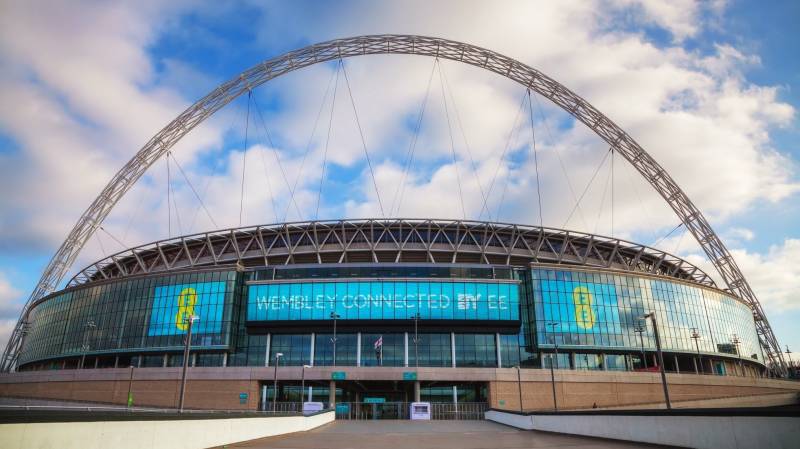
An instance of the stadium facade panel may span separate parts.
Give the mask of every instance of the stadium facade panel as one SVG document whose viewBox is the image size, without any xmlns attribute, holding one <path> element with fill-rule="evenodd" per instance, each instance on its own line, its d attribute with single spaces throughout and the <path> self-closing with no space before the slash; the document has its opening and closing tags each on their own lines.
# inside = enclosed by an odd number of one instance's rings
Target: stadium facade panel
<svg viewBox="0 0 800 449">
<path fill-rule="evenodd" d="M 620 371 L 653 370 L 656 365 L 654 331 L 641 317 L 654 311 L 665 356 L 664 368 L 673 372 L 761 375 L 765 368 L 751 308 L 741 300 L 717 288 L 702 271 L 673 256 L 632 243 L 590 235 L 496 223 L 466 222 L 360 220 L 356 221 L 300 223 L 243 229 L 180 238 L 129 250 L 92 265 L 75 277 L 68 288 L 41 299 L 28 312 L 19 370 L 120 367 L 181 367 L 188 317 L 197 316 L 192 332 L 192 367 L 268 367 L 281 353 L 280 366 L 501 368 L 506 367 L 549 368 L 552 360 L 561 369 Z"/>
</svg>

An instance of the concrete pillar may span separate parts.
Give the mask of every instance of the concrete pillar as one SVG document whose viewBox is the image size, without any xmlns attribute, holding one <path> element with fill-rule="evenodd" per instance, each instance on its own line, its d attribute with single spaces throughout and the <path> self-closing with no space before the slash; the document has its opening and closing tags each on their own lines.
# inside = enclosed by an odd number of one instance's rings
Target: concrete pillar
<svg viewBox="0 0 800 449">
<path fill-rule="evenodd" d="M 502 365 L 501 343 L 500 335 L 501 334 L 497 333 L 495 335 L 496 355 L 497 363 L 497 367 L 500 368 L 504 365 Z"/>
<path fill-rule="evenodd" d="M 267 340 L 265 350 L 265 366 L 269 367 L 270 359 L 271 336 L 268 332 L 267 336 Z"/>
<path fill-rule="evenodd" d="M 332 380 L 329 383 L 329 400 L 330 406 L 331 408 L 335 407 L 336 399 L 336 382 Z"/>
<path fill-rule="evenodd" d="M 676 373 L 680 373 L 680 369 L 679 365 L 678 356 L 676 355 L 673 356 L 675 367 L 675 369 Z"/>
<path fill-rule="evenodd" d="M 420 391 L 420 382 L 415 380 L 414 385 L 414 402 L 419 402 L 421 401 L 420 396 L 421 398 Z"/>
<path fill-rule="evenodd" d="M 356 365 L 357 367 L 361 366 L 361 332 L 357 332 L 357 356 Z"/>
<path fill-rule="evenodd" d="M 311 332 L 310 347 L 310 359 L 308 364 L 311 366 L 314 366 L 315 350 L 315 333 Z"/>
<path fill-rule="evenodd" d="M 455 368 L 456 366 L 456 358 L 455 337 L 455 333 L 451 331 L 451 349 L 452 367 Z"/>
<path fill-rule="evenodd" d="M 408 367 L 409 365 L 409 347 L 408 343 L 409 341 L 408 336 L 408 332 L 404 332 L 404 367 Z"/>
<path fill-rule="evenodd" d="M 695 357 L 692 358 L 693 362 L 695 371 L 696 374 L 700 374 L 699 372 L 697 358 Z"/>
</svg>

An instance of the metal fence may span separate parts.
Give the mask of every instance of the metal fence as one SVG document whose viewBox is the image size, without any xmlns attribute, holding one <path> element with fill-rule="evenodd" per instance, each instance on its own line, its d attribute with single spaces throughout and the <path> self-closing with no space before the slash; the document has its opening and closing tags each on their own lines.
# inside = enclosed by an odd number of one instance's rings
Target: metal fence
<svg viewBox="0 0 800 449">
<path fill-rule="evenodd" d="M 336 419 L 349 420 L 405 419 L 410 419 L 410 402 L 402 402 L 367 403 L 361 402 L 341 402 L 336 404 Z M 466 402 L 464 403 L 431 403 L 431 419 L 438 420 L 483 420 L 488 407 L 486 402 Z"/>
</svg>

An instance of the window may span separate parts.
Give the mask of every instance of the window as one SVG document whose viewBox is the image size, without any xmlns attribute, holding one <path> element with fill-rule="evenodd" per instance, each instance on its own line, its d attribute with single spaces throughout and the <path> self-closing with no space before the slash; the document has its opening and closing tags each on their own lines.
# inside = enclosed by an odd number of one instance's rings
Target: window
<svg viewBox="0 0 800 449">
<path fill-rule="evenodd" d="M 495 338 L 495 334 L 455 334 L 456 367 L 497 367 Z"/>
</svg>

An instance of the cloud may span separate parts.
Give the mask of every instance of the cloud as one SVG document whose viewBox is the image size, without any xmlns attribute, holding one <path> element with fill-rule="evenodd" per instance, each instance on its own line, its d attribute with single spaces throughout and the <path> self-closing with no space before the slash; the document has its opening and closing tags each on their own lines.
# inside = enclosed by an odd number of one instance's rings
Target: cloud
<svg viewBox="0 0 800 449">
<path fill-rule="evenodd" d="M 17 321 L 22 305 L 22 292 L 13 286 L 4 272 L 0 271 L 0 352 L 4 349 L 10 335 Z"/>
<path fill-rule="evenodd" d="M 753 252 L 740 248 L 732 249 L 730 252 L 758 297 L 759 301 L 767 312 L 768 318 L 776 314 L 800 309 L 800 303 L 797 299 L 797 293 L 800 288 L 800 269 L 796 262 L 800 256 L 800 239 L 787 238 L 781 244 L 771 246 L 766 253 Z M 686 258 L 711 274 L 715 273 L 714 269 L 705 257 L 691 252 Z"/>
</svg>

